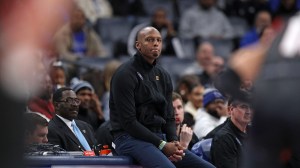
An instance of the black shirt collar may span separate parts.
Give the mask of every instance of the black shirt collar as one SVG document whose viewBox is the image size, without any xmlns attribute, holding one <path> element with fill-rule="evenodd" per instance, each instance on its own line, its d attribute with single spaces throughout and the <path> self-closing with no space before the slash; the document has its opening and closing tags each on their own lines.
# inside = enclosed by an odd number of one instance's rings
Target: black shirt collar
<svg viewBox="0 0 300 168">
<path fill-rule="evenodd" d="M 242 132 L 239 128 L 235 126 L 233 122 L 232 123 L 231 118 L 228 123 L 230 125 L 228 126 L 232 128 L 232 129 L 236 134 L 237 136 L 238 134 L 238 138 L 241 139 L 245 139 L 247 135 L 246 133 Z"/>
<path fill-rule="evenodd" d="M 157 61 L 155 58 L 155 62 L 154 60 L 153 64 L 151 64 L 148 62 L 146 60 L 142 55 L 140 52 L 137 52 L 134 56 L 135 61 L 137 61 L 141 66 L 142 64 L 142 67 L 148 70 L 149 69 L 151 69 L 156 65 Z"/>
</svg>

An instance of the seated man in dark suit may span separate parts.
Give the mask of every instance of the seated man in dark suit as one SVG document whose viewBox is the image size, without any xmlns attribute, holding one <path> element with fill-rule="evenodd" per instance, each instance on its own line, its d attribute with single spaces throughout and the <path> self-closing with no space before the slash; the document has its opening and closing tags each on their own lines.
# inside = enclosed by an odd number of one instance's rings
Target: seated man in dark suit
<svg viewBox="0 0 300 168">
<path fill-rule="evenodd" d="M 78 120 L 74 119 L 77 118 L 80 101 L 77 97 L 74 91 L 69 88 L 64 87 L 59 89 L 54 93 L 53 97 L 53 101 L 55 109 L 56 115 L 49 123 L 49 130 L 48 137 L 49 143 L 59 145 L 64 149 L 68 151 L 91 150 L 93 145 L 96 143 L 92 127 L 85 122 Z"/>
</svg>

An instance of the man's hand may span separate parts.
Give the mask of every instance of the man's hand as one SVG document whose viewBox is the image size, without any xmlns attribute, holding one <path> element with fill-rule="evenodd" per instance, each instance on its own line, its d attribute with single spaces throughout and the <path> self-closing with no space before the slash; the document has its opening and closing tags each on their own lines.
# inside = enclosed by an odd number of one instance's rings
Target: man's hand
<svg viewBox="0 0 300 168">
<path fill-rule="evenodd" d="M 90 104 L 90 108 L 95 112 L 96 112 L 97 115 L 100 120 L 102 120 L 104 117 L 103 112 L 101 108 L 101 104 L 102 105 L 98 97 L 95 93 L 93 93 L 91 99 Z"/>
<path fill-rule="evenodd" d="M 167 142 L 163 149 L 163 152 L 171 161 L 176 162 L 182 160 L 182 158 L 184 155 L 183 148 L 179 143 L 178 141 L 173 141 L 175 142 Z"/>
<path fill-rule="evenodd" d="M 181 129 L 180 136 L 180 145 L 185 149 L 187 149 L 190 142 L 192 138 L 193 134 L 193 133 L 192 129 L 185 124 L 184 124 Z"/>
</svg>

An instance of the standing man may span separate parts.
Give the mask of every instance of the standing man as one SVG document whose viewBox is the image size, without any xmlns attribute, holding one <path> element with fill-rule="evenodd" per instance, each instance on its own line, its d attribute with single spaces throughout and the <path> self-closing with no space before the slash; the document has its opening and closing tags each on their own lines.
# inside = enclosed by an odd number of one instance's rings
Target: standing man
<svg viewBox="0 0 300 168">
<path fill-rule="evenodd" d="M 49 130 L 48 137 L 49 143 L 57 145 L 68 151 L 78 151 L 83 150 L 90 151 L 92 147 L 95 143 L 95 139 L 92 127 L 85 122 L 78 120 L 74 119 L 77 118 L 80 101 L 77 97 L 74 91 L 69 88 L 64 87 L 59 89 L 54 93 L 53 97 L 53 101 L 55 108 L 56 115 L 49 123 Z"/>
<path fill-rule="evenodd" d="M 125 155 L 133 157 L 136 160 L 144 167 L 159 167 L 163 168 L 186 167 L 214 167 L 206 162 L 182 147 L 179 143 L 176 134 L 176 129 L 174 115 L 172 107 L 172 83 L 169 74 L 157 64 L 157 60 L 161 53 L 162 45 L 162 38 L 158 30 L 153 27 L 146 27 L 139 31 L 137 35 L 136 47 L 138 51 L 131 60 L 125 63 L 117 70 L 112 79 L 111 83 L 110 106 L 110 116 L 114 141 L 116 148 L 116 152 L 120 155 Z"/>
</svg>

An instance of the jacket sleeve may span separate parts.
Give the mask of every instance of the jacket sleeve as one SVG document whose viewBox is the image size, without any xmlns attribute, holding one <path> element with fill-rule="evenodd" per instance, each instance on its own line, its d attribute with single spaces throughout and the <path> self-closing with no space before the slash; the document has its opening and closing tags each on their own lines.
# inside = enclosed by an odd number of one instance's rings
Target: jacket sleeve
<svg viewBox="0 0 300 168">
<path fill-rule="evenodd" d="M 169 75 L 167 75 L 166 86 L 167 90 L 166 91 L 167 109 L 166 123 L 164 127 L 163 126 L 163 130 L 166 134 L 167 141 L 178 141 L 178 138 L 176 134 L 176 130 L 175 117 L 172 102 L 172 96 L 173 88 L 171 79 Z"/>
</svg>

